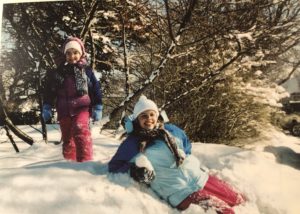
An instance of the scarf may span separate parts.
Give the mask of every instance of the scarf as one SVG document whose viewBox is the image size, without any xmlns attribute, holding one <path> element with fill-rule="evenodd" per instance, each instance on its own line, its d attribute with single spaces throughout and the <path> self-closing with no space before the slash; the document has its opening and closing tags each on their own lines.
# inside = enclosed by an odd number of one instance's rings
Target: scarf
<svg viewBox="0 0 300 214">
<path fill-rule="evenodd" d="M 163 140 L 166 144 L 174 156 L 176 163 L 177 167 L 181 165 L 183 163 L 184 157 L 183 157 L 179 154 L 175 140 L 168 131 L 164 129 L 163 123 L 159 123 L 159 127 L 154 129 L 150 130 L 139 128 L 135 129 L 133 133 L 134 134 L 141 137 L 141 141 L 139 143 L 139 148 L 140 152 L 144 152 L 146 147 L 154 141 L 154 140 L 159 139 Z"/>
<path fill-rule="evenodd" d="M 60 86 L 62 86 L 66 75 L 74 75 L 75 77 L 75 83 L 77 95 L 80 96 L 87 94 L 88 94 L 88 82 L 87 75 L 86 75 L 84 67 L 68 64 L 58 68 L 58 71 L 55 78 L 57 82 L 56 83 Z"/>
<path fill-rule="evenodd" d="M 88 94 L 88 85 L 87 76 L 84 69 L 83 68 L 79 68 L 75 66 L 74 65 L 75 81 L 75 82 L 77 93 L 80 96 L 87 94 Z"/>
</svg>

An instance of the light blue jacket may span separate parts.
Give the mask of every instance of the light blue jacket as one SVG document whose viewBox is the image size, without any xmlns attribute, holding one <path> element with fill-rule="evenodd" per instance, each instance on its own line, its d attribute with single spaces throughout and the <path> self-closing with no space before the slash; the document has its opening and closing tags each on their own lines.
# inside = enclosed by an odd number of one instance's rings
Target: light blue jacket
<svg viewBox="0 0 300 214">
<path fill-rule="evenodd" d="M 166 124 L 165 127 L 175 138 L 177 146 L 187 154 L 183 163 L 177 168 L 175 159 L 169 148 L 167 146 L 162 140 L 155 140 L 151 146 L 147 147 L 144 153 L 153 166 L 155 174 L 155 179 L 151 182 L 150 187 L 162 198 L 167 201 L 173 206 L 175 207 L 183 201 L 186 197 L 204 187 L 208 178 L 208 174 L 203 170 L 201 168 L 199 160 L 194 156 L 190 154 L 191 145 L 187 137 L 183 131 L 174 125 Z M 139 141 L 136 137 L 129 136 L 121 145 L 115 155 L 109 163 L 109 172 L 127 172 L 131 163 L 133 163 L 139 155 L 137 145 Z M 124 153 L 130 154 L 124 157 Z M 130 159 L 126 159 L 130 156 L 132 156 Z"/>
</svg>

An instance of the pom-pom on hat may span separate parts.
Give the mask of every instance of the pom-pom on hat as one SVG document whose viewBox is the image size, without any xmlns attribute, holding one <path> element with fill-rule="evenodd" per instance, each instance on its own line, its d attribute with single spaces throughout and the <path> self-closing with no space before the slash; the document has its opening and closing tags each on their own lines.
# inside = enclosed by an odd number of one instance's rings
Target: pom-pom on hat
<svg viewBox="0 0 300 214">
<path fill-rule="evenodd" d="M 146 96 L 142 95 L 141 95 L 139 99 L 134 108 L 133 115 L 133 119 L 135 119 L 143 112 L 147 110 L 152 110 L 156 112 L 158 118 L 159 112 L 157 105 L 151 100 L 149 98 L 148 100 Z"/>
</svg>

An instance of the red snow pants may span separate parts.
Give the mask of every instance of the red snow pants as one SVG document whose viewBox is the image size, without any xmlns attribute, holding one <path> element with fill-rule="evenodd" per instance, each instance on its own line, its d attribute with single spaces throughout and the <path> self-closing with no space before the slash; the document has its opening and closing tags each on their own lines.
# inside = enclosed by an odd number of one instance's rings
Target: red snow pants
<svg viewBox="0 0 300 214">
<path fill-rule="evenodd" d="M 191 203 L 200 205 L 203 209 L 207 210 L 211 208 L 215 209 L 219 214 L 234 214 L 232 207 L 240 204 L 246 201 L 245 200 L 244 196 L 237 192 L 228 184 L 214 176 L 209 176 L 208 180 L 203 189 L 193 193 L 181 202 L 177 207 L 180 210 L 184 210 L 189 207 Z"/>
<path fill-rule="evenodd" d="M 93 152 L 91 135 L 89 127 L 89 112 L 80 112 L 79 114 L 72 117 L 65 117 L 60 120 L 60 127 L 62 135 L 63 145 L 63 155 L 65 159 L 81 162 L 88 161 L 93 159 Z"/>
</svg>

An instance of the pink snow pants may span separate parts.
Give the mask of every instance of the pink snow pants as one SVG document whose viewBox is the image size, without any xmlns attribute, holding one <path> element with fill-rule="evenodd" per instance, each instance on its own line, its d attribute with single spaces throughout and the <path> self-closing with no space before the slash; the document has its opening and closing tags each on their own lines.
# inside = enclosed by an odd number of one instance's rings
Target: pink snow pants
<svg viewBox="0 0 300 214">
<path fill-rule="evenodd" d="M 63 145 L 63 155 L 65 159 L 81 162 L 88 161 L 93 159 L 93 152 L 91 135 L 89 127 L 89 112 L 80 112 L 79 114 L 72 117 L 65 117 L 60 120 L 60 127 L 62 135 Z"/>
<path fill-rule="evenodd" d="M 184 210 L 189 207 L 191 203 L 200 205 L 203 209 L 207 210 L 211 208 L 215 209 L 219 214 L 234 214 L 232 207 L 240 204 L 245 202 L 245 197 L 239 193 L 233 190 L 233 188 L 228 184 L 214 176 L 209 176 L 208 180 L 204 188 L 198 191 L 193 193 L 181 202 L 177 207 L 180 210 Z"/>
</svg>

